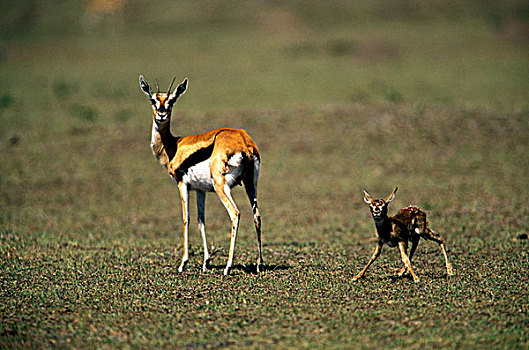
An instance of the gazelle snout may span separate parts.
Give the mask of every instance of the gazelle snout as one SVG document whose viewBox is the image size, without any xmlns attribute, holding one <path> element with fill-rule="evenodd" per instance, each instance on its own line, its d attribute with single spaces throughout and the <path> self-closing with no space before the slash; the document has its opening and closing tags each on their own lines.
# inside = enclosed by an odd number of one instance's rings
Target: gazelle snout
<svg viewBox="0 0 529 350">
<path fill-rule="evenodd" d="M 371 211 L 373 216 L 373 217 L 377 218 L 380 217 L 382 212 L 381 211 L 379 208 L 376 208 Z"/>
<path fill-rule="evenodd" d="M 168 121 L 171 111 L 171 106 L 167 106 L 166 102 L 165 101 L 155 100 L 155 102 L 153 105 L 154 117 L 156 122 L 159 123 L 163 123 L 167 121 Z"/>
<path fill-rule="evenodd" d="M 169 113 L 167 112 L 162 112 L 158 110 L 156 113 L 155 118 L 156 122 L 161 123 L 166 122 L 169 118 Z"/>
<path fill-rule="evenodd" d="M 386 207 L 386 203 L 374 202 L 373 202 L 368 206 L 370 206 L 370 210 L 372 214 L 372 216 L 376 219 L 381 218 L 383 214 Z"/>
</svg>

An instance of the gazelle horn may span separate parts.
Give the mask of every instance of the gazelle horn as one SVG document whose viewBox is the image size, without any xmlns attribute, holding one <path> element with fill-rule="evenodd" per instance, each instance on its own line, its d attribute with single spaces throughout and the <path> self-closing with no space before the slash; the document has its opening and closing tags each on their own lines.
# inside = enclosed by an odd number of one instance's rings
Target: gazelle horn
<svg viewBox="0 0 529 350">
<path fill-rule="evenodd" d="M 173 85 L 176 78 L 177 77 L 174 77 L 167 91 L 167 94 L 171 94 L 171 89 Z"/>
<path fill-rule="evenodd" d="M 157 79 L 155 79 L 156 86 L 157 90 L 157 93 L 160 93 L 159 87 Z"/>
</svg>

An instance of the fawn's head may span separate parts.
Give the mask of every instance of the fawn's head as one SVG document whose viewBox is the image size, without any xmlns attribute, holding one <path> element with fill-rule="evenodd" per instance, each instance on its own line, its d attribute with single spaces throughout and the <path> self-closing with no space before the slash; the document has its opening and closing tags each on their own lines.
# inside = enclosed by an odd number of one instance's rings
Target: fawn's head
<svg viewBox="0 0 529 350">
<path fill-rule="evenodd" d="M 387 208 L 389 204 L 394 198 L 398 189 L 398 187 L 393 191 L 390 195 L 384 199 L 373 199 L 369 193 L 367 193 L 364 189 L 363 194 L 364 202 L 370 206 L 370 210 L 372 215 L 375 220 L 380 219 L 387 217 Z"/>
<path fill-rule="evenodd" d="M 171 89 L 176 78 L 173 79 L 167 91 L 168 92 L 160 92 L 157 80 L 156 83 L 157 92 L 154 94 L 151 88 L 142 75 L 140 75 L 139 80 L 140 86 L 142 90 L 149 98 L 152 105 L 154 122 L 158 124 L 163 124 L 169 121 L 170 119 L 172 108 L 177 99 L 186 91 L 188 81 L 187 77 L 171 94 Z"/>
</svg>

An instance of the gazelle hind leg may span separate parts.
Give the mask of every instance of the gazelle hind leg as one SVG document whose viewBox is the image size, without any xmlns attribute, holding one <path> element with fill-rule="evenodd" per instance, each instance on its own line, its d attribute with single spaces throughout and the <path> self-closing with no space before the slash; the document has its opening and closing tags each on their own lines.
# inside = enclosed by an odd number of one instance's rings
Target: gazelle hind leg
<svg viewBox="0 0 529 350">
<path fill-rule="evenodd" d="M 204 260 L 202 268 L 204 272 L 209 268 L 210 255 L 209 255 L 207 242 L 205 230 L 205 205 L 206 193 L 202 191 L 197 191 L 197 200 L 198 222 L 198 228 L 201 234 L 203 242 L 204 256 Z"/>
<path fill-rule="evenodd" d="M 252 204 L 252 208 L 254 219 L 254 223 L 256 231 L 258 248 L 258 254 L 257 267 L 257 272 L 260 272 L 263 267 L 262 245 L 261 236 L 261 218 L 257 205 L 257 200 L 254 200 L 254 204 Z"/>
<path fill-rule="evenodd" d="M 187 186 L 181 182 L 178 185 L 180 194 L 182 207 L 183 225 L 183 254 L 182 258 L 181 263 L 178 269 L 179 272 L 183 272 L 184 269 L 189 259 L 188 246 L 189 219 L 189 194 Z"/>
<path fill-rule="evenodd" d="M 428 227 L 427 227 L 424 233 L 424 237 L 427 239 L 431 240 L 439 244 L 442 251 L 444 257 L 447 274 L 448 275 L 454 275 L 454 273 L 453 268 L 448 259 L 447 253 L 445 247 L 444 241 L 440 235 Z"/>
<path fill-rule="evenodd" d="M 231 196 L 230 189 L 223 177 L 222 180 L 215 181 L 215 190 L 219 198 L 225 207 L 232 223 L 231 237 L 229 255 L 227 263 L 224 271 L 224 275 L 228 274 L 233 264 L 234 253 L 236 240 L 238 229 L 240 217 L 240 213 L 233 200 Z"/>
<path fill-rule="evenodd" d="M 440 245 L 445 261 L 446 268 L 447 272 L 447 275 L 454 275 L 454 273 L 453 268 L 448 259 L 444 243 L 441 243 Z"/>
<path fill-rule="evenodd" d="M 258 250 L 257 271 L 258 273 L 262 269 L 263 263 L 262 251 L 261 232 L 261 218 L 258 207 L 257 200 L 257 184 L 259 173 L 259 160 L 255 159 L 254 160 L 253 164 L 250 164 L 252 171 L 248 171 L 248 175 L 243 179 L 243 184 L 244 182 L 246 192 L 252 208 L 254 222 L 257 238 Z"/>
</svg>

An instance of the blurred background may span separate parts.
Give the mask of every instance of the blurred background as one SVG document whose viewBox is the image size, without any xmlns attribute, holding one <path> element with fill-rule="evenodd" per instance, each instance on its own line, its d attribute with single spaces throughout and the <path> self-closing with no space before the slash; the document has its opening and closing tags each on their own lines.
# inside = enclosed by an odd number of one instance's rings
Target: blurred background
<svg viewBox="0 0 529 350">
<path fill-rule="evenodd" d="M 229 108 L 382 101 L 419 103 L 430 102 L 507 110 L 526 108 L 528 99 L 529 2 L 523 0 L 491 1 L 478 0 L 456 1 L 385 0 L 363 1 L 288 1 L 183 1 L 105 0 L 68 1 L 24 0 L 15 2 L 2 1 L 0 5 L 1 45 L 0 60 L 3 84 L 3 101 L 20 98 L 15 91 L 32 91 L 33 98 L 46 98 L 49 93 L 61 99 L 68 96 L 109 96 L 126 106 L 130 97 L 138 98 L 134 81 L 140 73 L 151 79 L 157 77 L 165 86 L 175 74 L 179 80 L 189 75 L 192 92 L 184 108 L 207 110 Z"/>
<path fill-rule="evenodd" d="M 298 239 L 310 226 L 313 237 L 341 238 L 341 231 L 362 233 L 356 227 L 372 227 L 360 197 L 363 187 L 382 197 L 398 185 L 401 189 L 395 205 L 415 203 L 440 211 L 458 206 L 480 207 L 485 201 L 502 204 L 505 196 L 522 194 L 526 187 L 518 172 L 527 168 L 527 112 L 529 108 L 529 2 L 520 0 L 494 1 L 407 0 L 339 1 L 223 1 L 101 0 L 73 1 L 22 0 L 0 2 L 0 190 L 1 224 L 6 230 L 99 239 L 114 237 L 166 237 L 173 243 L 180 226 L 177 191 L 152 156 L 149 146 L 151 115 L 149 103 L 137 85 L 140 73 L 153 85 L 157 77 L 163 91 L 173 77 L 190 79 L 188 91 L 178 102 L 172 124 L 175 135 L 188 135 L 219 127 L 239 127 L 247 129 L 261 149 L 263 164 L 260 193 L 264 216 L 283 220 L 264 220 L 274 239 Z M 225 212 L 211 195 L 209 227 L 227 232 Z M 247 210 L 244 195 L 237 200 L 241 209 Z"/>
</svg>

